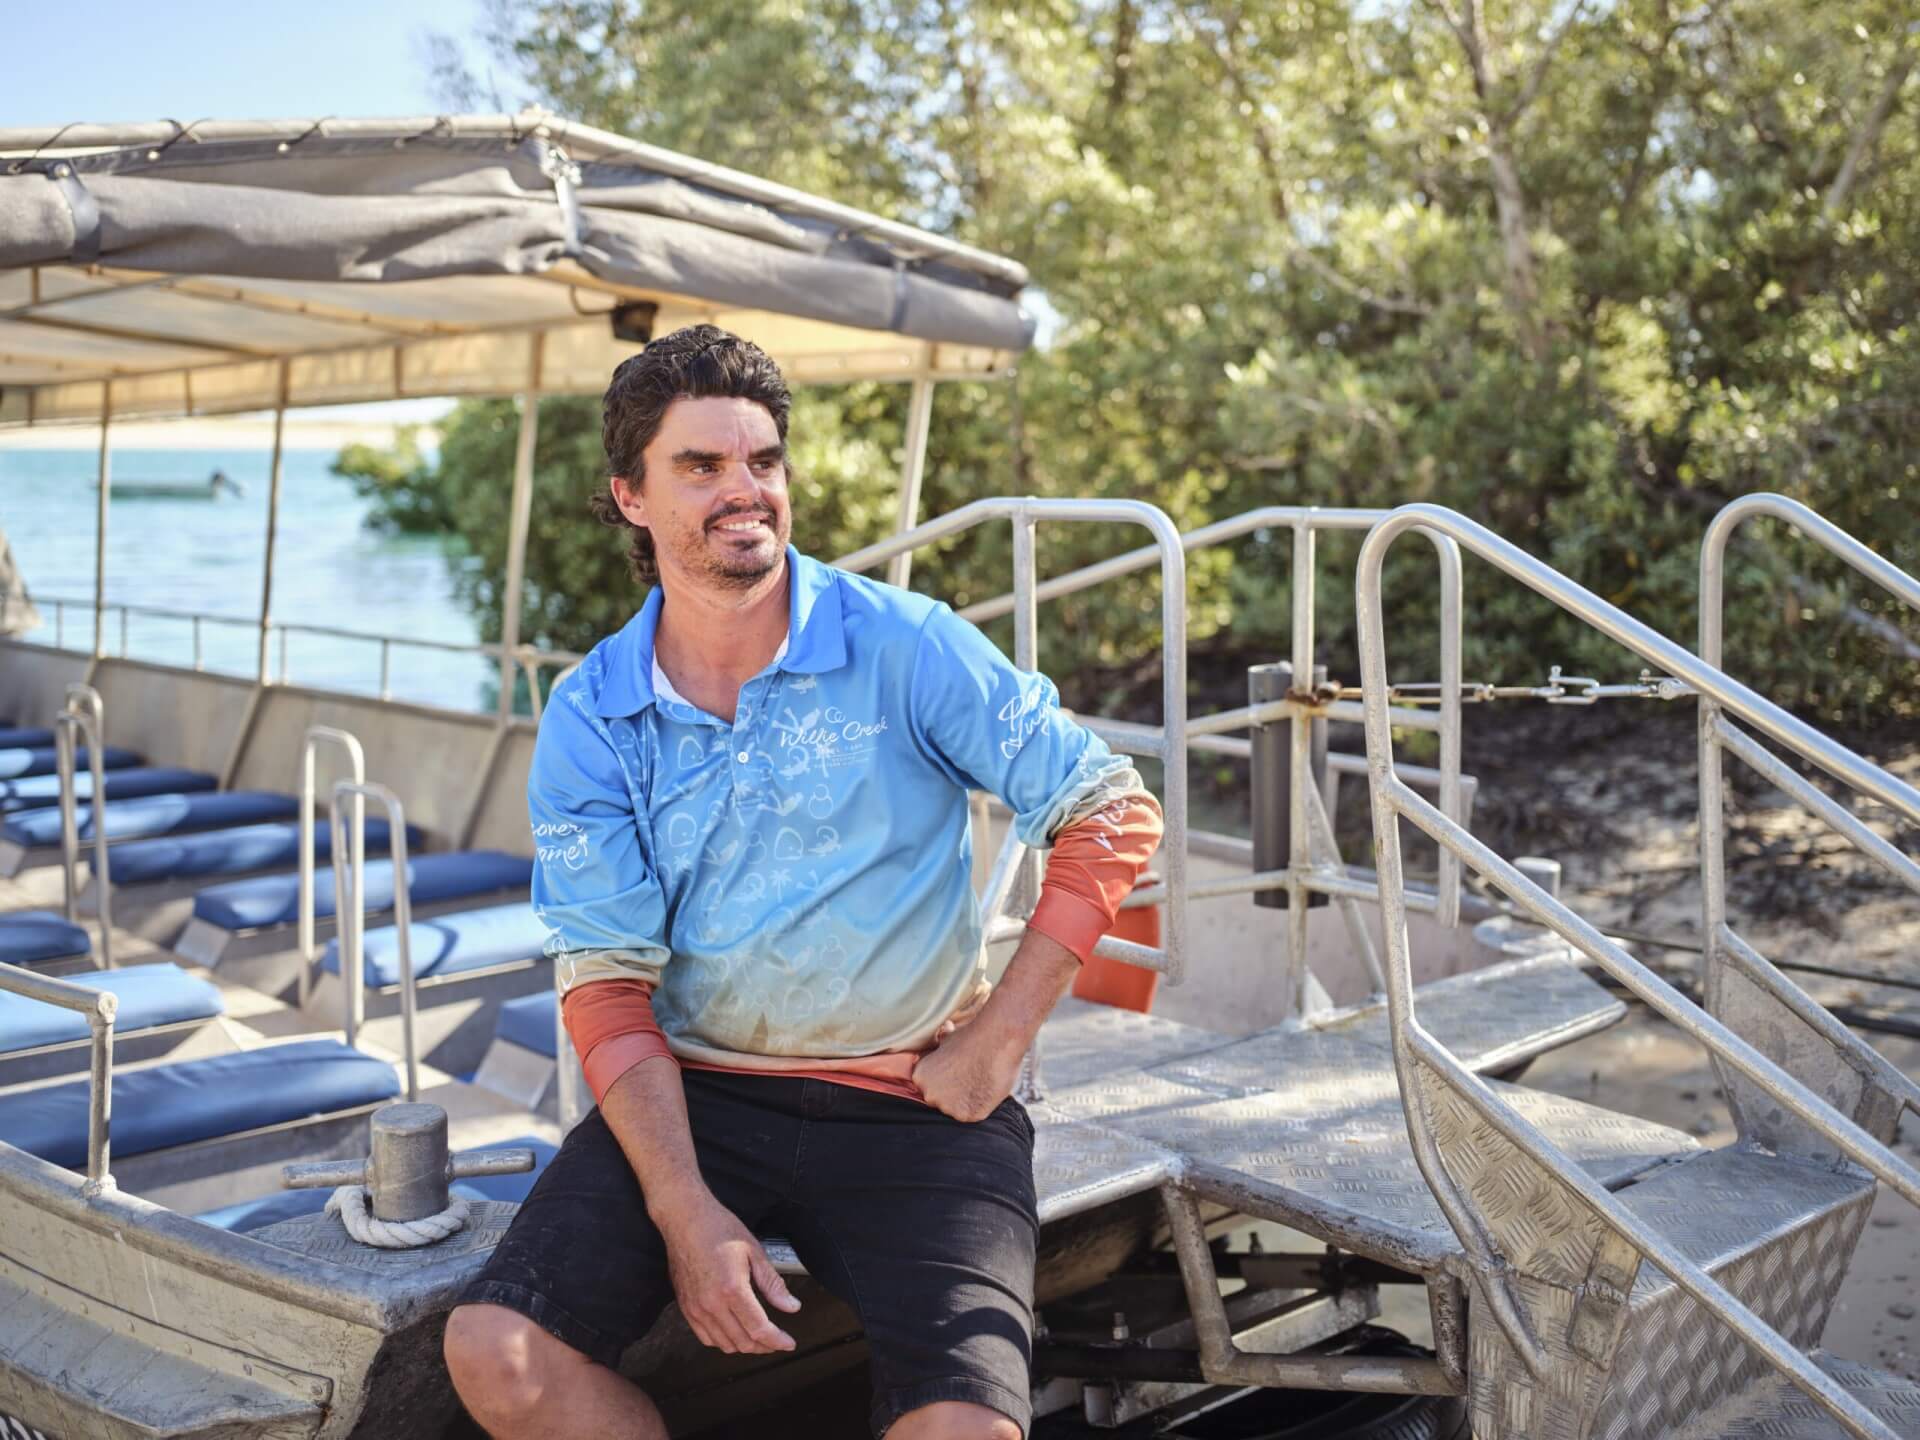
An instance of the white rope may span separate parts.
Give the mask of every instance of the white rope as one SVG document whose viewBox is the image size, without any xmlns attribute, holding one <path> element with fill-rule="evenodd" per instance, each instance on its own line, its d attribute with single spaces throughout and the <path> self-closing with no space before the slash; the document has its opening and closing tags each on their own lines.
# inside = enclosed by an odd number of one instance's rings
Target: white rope
<svg viewBox="0 0 1920 1440">
<path fill-rule="evenodd" d="M 365 1186 L 349 1185 L 336 1188 L 326 1204 L 325 1212 L 339 1216 L 350 1236 L 360 1243 L 383 1249 L 415 1248 L 433 1244 L 463 1229 L 468 1217 L 468 1201 L 458 1196 L 450 1197 L 448 1208 L 436 1214 L 412 1221 L 388 1221 L 373 1217 L 369 1193 Z"/>
</svg>

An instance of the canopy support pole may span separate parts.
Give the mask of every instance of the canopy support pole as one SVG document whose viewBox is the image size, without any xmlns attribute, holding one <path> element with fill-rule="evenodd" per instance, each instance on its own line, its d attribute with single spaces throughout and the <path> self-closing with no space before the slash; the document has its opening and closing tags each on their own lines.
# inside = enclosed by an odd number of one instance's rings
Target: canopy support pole
<svg viewBox="0 0 1920 1440">
<path fill-rule="evenodd" d="M 917 524 L 927 455 L 935 380 L 930 373 L 923 373 L 913 379 L 904 451 L 898 532 L 905 532 Z M 890 560 L 887 576 L 888 583 L 905 589 L 909 584 L 913 557 L 910 551 L 897 555 Z"/>
<path fill-rule="evenodd" d="M 275 410 L 267 511 L 263 584 L 258 643 L 258 683 L 265 686 L 269 678 L 269 644 L 272 625 L 271 612 L 277 538 L 277 525 L 282 491 L 284 424 L 289 392 L 289 364 L 284 359 L 280 366 L 277 406 Z"/>
<path fill-rule="evenodd" d="M 93 656 L 96 661 L 105 656 L 105 584 L 110 475 L 109 430 L 112 411 L 111 380 L 103 382 L 96 519 L 96 567 L 94 604 L 95 618 Z"/>
<path fill-rule="evenodd" d="M 529 536 L 533 469 L 538 428 L 538 402 L 545 335 L 537 331 L 530 339 L 529 385 L 520 397 L 520 416 L 511 501 L 509 542 L 502 614 L 498 715 L 503 722 L 512 717 L 516 678 L 515 653 L 520 645 L 525 569 L 525 554 Z M 529 684 L 537 684 L 537 677 L 529 676 Z"/>
</svg>

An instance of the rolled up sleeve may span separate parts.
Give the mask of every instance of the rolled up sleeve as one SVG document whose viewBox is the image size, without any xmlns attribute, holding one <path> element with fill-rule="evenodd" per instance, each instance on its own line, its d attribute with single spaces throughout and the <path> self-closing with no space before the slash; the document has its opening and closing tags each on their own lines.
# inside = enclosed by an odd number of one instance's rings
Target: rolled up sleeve
<svg viewBox="0 0 1920 1440">
<path fill-rule="evenodd" d="M 911 708 L 919 743 L 962 784 L 993 793 L 1014 812 L 1017 836 L 1029 847 L 1047 850 L 1060 830 L 1132 765 L 1060 708 L 1058 689 L 1042 674 L 1017 668 L 976 628 L 942 604 L 929 616 L 920 633 L 914 665 Z"/>
<path fill-rule="evenodd" d="M 531 893 L 536 915 L 548 929 L 547 952 L 554 960 L 562 994 L 579 984 L 608 979 L 658 981 L 668 960 L 666 902 L 642 842 L 627 779 L 605 724 L 579 709 L 576 692 L 558 693 L 543 715 L 528 781 L 528 805 L 536 854 Z"/>
</svg>

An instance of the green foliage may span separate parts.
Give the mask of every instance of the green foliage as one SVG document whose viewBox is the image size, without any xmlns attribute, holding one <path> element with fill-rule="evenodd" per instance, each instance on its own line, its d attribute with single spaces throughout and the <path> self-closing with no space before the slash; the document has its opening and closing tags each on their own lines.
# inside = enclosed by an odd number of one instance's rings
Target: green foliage
<svg viewBox="0 0 1920 1440">
<path fill-rule="evenodd" d="M 1764 487 L 1800 497 L 1908 569 L 1920 569 L 1920 125 L 1919 47 L 1904 0 L 1611 0 L 1249 0 L 495 0 L 492 43 L 527 95 L 582 119 L 950 232 L 1026 261 L 1054 325 L 1011 383 L 943 388 L 934 423 L 926 512 L 992 493 L 1146 497 L 1189 527 L 1269 503 L 1383 506 L 1433 500 L 1477 518 L 1670 635 L 1693 636 L 1698 542 L 1709 516 L 1730 497 Z M 1920 670 L 1886 638 L 1891 602 L 1765 524 L 1738 542 L 1730 567 L 1728 655 L 1736 673 L 1783 701 L 1851 717 L 1920 705 Z M 583 496 L 600 475 L 594 406 L 568 400 L 543 406 L 528 622 L 533 638 L 578 649 L 620 622 L 636 602 L 613 540 L 583 520 Z M 341 459 L 394 524 L 451 527 L 479 557 L 472 592 L 494 634 L 512 439 L 507 406 L 468 402 L 449 423 L 437 467 L 410 450 Z M 886 531 L 905 415 L 899 386 L 811 391 L 796 411 L 796 526 L 809 549 L 831 556 Z M 1190 557 L 1196 684 L 1230 701 L 1245 663 L 1283 651 L 1288 623 L 1285 535 Z M 1123 704 L 1152 694 L 1158 598 L 1151 578 L 1085 593 L 1044 609 L 1043 656 L 1078 704 Z M 1478 565 L 1469 571 L 1470 677 L 1511 682 L 1543 678 L 1547 664 L 1622 679 L 1637 663 Z M 1408 543 L 1389 564 L 1396 674 L 1429 678 L 1437 617 L 1430 550 Z M 1005 588 L 1007 539 L 982 531 L 917 562 L 916 585 L 961 601 Z M 1351 540 L 1325 542 L 1317 628 L 1337 674 L 1352 675 Z M 1132 534 L 1043 531 L 1043 567 L 1056 571 L 1139 542 Z"/>
</svg>

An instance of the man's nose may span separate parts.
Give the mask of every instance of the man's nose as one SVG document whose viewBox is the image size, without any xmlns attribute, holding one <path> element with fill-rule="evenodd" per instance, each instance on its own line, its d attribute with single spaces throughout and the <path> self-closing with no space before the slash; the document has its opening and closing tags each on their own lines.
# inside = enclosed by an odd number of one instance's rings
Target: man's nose
<svg viewBox="0 0 1920 1440">
<path fill-rule="evenodd" d="M 750 463 L 741 461 L 726 464 L 723 474 L 722 495 L 729 504 L 767 504 L 760 478 L 755 475 Z"/>
</svg>

